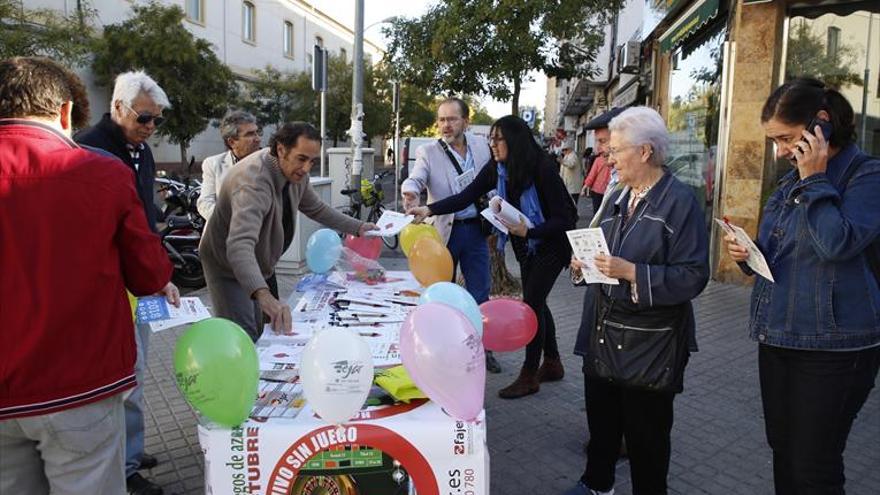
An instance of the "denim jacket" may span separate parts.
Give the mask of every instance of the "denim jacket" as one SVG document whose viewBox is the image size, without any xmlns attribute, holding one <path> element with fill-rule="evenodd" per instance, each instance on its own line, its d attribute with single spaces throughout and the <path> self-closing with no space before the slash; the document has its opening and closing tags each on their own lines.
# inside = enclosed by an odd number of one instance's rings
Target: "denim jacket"
<svg viewBox="0 0 880 495">
<path fill-rule="evenodd" d="M 845 171 L 862 152 L 852 143 L 828 161 L 827 171 L 800 180 L 796 169 L 784 176 L 765 206 L 759 229 L 757 243 L 767 260 L 776 283 L 758 276 L 752 294 L 750 320 L 750 337 L 763 344 L 797 349 L 856 349 L 880 342 L 880 288 L 866 260 L 866 250 L 880 235 L 880 160 L 870 158 L 862 162 L 847 184 L 838 184 Z"/>
<path fill-rule="evenodd" d="M 626 210 L 630 196 L 630 188 L 624 188 L 609 198 L 613 207 L 607 209 L 600 223 L 611 253 L 636 264 L 636 288 L 638 303 L 632 302 L 632 284 L 621 280 L 619 285 L 602 285 L 601 289 L 606 295 L 615 298 L 616 304 L 632 312 L 646 311 L 659 306 L 687 305 L 685 330 L 688 334 L 690 351 L 696 351 L 695 324 L 691 302 L 703 289 L 709 280 L 708 237 L 704 216 L 691 189 L 674 177 L 668 170 L 637 206 L 632 218 L 624 224 Z M 575 354 L 585 356 L 593 324 L 597 291 L 587 290 L 584 298 L 582 319 L 575 346 Z"/>
</svg>

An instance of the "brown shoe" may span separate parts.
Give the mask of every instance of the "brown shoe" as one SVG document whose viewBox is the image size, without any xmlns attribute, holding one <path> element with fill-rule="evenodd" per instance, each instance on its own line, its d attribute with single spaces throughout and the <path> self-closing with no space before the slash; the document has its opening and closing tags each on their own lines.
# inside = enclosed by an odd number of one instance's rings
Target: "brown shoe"
<svg viewBox="0 0 880 495">
<path fill-rule="evenodd" d="M 539 382 L 553 382 L 562 380 L 564 376 L 564 369 L 560 357 L 550 358 L 545 357 L 543 362 L 539 368 L 537 374 L 537 378 Z"/>
<path fill-rule="evenodd" d="M 537 378 L 537 371 L 523 368 L 520 373 L 518 378 L 510 385 L 498 391 L 499 398 L 514 399 L 533 394 L 539 391 L 540 384 Z"/>
</svg>

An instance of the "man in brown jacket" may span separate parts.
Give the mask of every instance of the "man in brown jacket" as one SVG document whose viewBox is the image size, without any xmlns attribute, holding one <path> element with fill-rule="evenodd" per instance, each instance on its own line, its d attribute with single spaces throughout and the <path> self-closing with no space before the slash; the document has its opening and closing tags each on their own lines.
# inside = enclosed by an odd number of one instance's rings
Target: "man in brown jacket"
<svg viewBox="0 0 880 495">
<path fill-rule="evenodd" d="M 274 272 L 274 267 L 293 239 L 297 209 L 314 220 L 336 230 L 359 235 L 376 228 L 374 224 L 362 222 L 341 213 L 322 201 L 310 185 L 309 174 L 312 164 L 319 159 L 321 151 L 320 134 L 312 125 L 300 122 L 283 124 L 270 139 L 269 146 L 248 156 L 229 172 L 225 180 L 210 221 L 206 226 L 200 247 L 200 253 L 215 315 L 229 319 L 241 325 L 255 342 L 262 331 L 264 312 L 271 320 L 272 330 L 289 334 L 292 328 L 290 307 L 276 299 L 269 291 L 266 281 Z"/>
</svg>

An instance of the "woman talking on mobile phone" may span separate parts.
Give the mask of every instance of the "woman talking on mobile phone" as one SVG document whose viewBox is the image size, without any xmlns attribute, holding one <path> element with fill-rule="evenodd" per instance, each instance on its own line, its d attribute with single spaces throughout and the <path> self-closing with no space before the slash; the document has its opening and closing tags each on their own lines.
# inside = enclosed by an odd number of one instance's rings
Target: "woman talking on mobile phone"
<svg viewBox="0 0 880 495">
<path fill-rule="evenodd" d="M 751 299 L 750 336 L 759 343 L 759 373 L 767 439 L 772 450 L 776 494 L 844 494 L 843 454 L 851 425 L 873 386 L 880 364 L 880 294 L 877 258 L 880 229 L 880 161 L 863 153 L 855 144 L 854 113 L 850 104 L 839 92 L 814 79 L 794 79 L 777 88 L 764 103 L 761 119 L 766 136 L 775 142 L 777 158 L 787 158 L 793 167 L 781 180 L 765 206 L 756 243 L 767 260 L 775 282 L 757 276 Z M 747 251 L 729 235 L 726 240 L 729 255 L 749 274 Z"/>
</svg>

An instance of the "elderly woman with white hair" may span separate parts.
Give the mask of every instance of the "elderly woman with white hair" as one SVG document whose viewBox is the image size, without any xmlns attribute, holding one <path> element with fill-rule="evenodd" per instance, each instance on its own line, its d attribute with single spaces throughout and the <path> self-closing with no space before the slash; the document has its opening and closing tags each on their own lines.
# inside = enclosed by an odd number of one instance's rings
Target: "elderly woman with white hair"
<svg viewBox="0 0 880 495">
<path fill-rule="evenodd" d="M 608 158 L 624 187 L 610 194 L 609 205 L 602 213 L 599 224 L 608 244 L 610 256 L 599 255 L 589 263 L 617 283 L 588 285 L 575 352 L 584 358 L 587 421 L 590 433 L 585 471 L 580 480 L 566 495 L 614 493 L 615 467 L 621 443 L 625 438 L 630 460 L 633 494 L 666 494 L 674 397 L 682 390 L 684 369 L 691 351 L 696 351 L 695 324 L 691 301 L 704 289 L 709 277 L 707 232 L 702 212 L 690 188 L 675 178 L 663 165 L 670 137 L 660 114 L 648 107 L 633 107 L 611 120 Z M 585 264 L 572 259 L 572 279 L 578 279 Z"/>
</svg>

